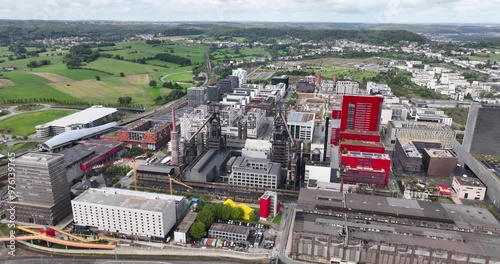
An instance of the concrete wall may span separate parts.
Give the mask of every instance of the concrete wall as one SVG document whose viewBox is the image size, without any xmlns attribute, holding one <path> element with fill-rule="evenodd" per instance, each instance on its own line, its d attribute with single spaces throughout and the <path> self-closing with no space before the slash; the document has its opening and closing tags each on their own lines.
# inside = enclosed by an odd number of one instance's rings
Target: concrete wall
<svg viewBox="0 0 500 264">
<path fill-rule="evenodd" d="M 476 159 L 469 153 L 467 152 L 459 142 L 455 140 L 453 143 L 453 149 L 457 154 L 458 158 L 458 162 L 462 165 L 467 165 L 472 171 L 482 182 L 487 188 L 486 194 L 493 202 L 497 207 L 500 206 L 500 179 L 493 174 Z"/>
</svg>

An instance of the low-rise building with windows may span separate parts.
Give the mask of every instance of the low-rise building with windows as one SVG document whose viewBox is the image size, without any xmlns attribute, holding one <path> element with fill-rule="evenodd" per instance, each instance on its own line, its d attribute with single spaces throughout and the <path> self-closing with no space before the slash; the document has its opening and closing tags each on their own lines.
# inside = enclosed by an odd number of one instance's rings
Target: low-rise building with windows
<svg viewBox="0 0 500 264">
<path fill-rule="evenodd" d="M 267 159 L 261 159 L 238 157 L 233 164 L 231 175 L 229 176 L 228 183 L 234 185 L 238 185 L 256 187 L 277 189 L 281 183 L 282 174 L 281 171 L 281 164 L 268 161 Z"/>
<path fill-rule="evenodd" d="M 211 225 L 211 226 L 208 232 L 209 237 L 218 239 L 222 239 L 232 241 L 246 241 L 248 238 L 250 232 L 250 228 L 246 226 L 232 225 L 219 223 L 215 223 Z"/>
</svg>

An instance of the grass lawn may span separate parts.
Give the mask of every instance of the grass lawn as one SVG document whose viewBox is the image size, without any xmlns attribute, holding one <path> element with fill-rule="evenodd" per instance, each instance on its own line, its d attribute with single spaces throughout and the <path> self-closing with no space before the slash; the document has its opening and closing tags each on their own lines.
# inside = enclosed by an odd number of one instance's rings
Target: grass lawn
<svg viewBox="0 0 500 264">
<path fill-rule="evenodd" d="M 91 69 L 96 69 L 102 71 L 109 72 L 118 76 L 119 76 L 120 72 L 124 72 L 126 75 L 131 74 L 139 74 L 152 72 L 159 71 L 166 71 L 169 69 L 162 67 L 154 66 L 146 64 L 141 64 L 125 61 L 106 58 L 100 58 L 87 64 L 84 68 Z"/>
<path fill-rule="evenodd" d="M 0 121 L 0 129 L 1 133 L 17 135 L 23 136 L 28 135 L 35 133 L 35 126 L 49 122 L 76 112 L 77 111 L 61 110 L 48 110 L 46 111 L 34 112 L 19 114 Z M 10 134 L 7 129 L 11 130 Z"/>
<path fill-rule="evenodd" d="M 480 56 L 469 56 L 469 59 L 472 60 L 480 61 L 481 60 L 500 60 L 500 54 L 483 54 Z"/>
<path fill-rule="evenodd" d="M 279 214 L 274 218 L 272 222 L 274 223 L 272 224 L 276 224 L 279 225 L 281 221 L 282 215 L 281 213 Z"/>
<path fill-rule="evenodd" d="M 37 146 L 38 142 L 26 142 L 22 143 L 19 143 L 15 144 L 10 148 L 9 152 L 16 153 L 22 152 L 31 148 Z"/>
<path fill-rule="evenodd" d="M 211 55 L 216 63 L 220 63 L 225 61 L 234 60 L 250 60 L 257 57 L 270 56 L 269 52 L 263 48 L 257 48 L 241 47 L 239 49 L 240 53 L 236 53 L 237 49 L 233 48 L 228 48 L 218 49 L 212 52 Z"/>
<path fill-rule="evenodd" d="M 466 123 L 467 121 L 469 109 L 467 108 L 442 108 L 439 110 L 443 110 L 445 114 L 452 118 L 454 124 L 451 126 L 455 129 L 465 128 Z"/>
<path fill-rule="evenodd" d="M 7 146 L 6 144 L 0 144 L 0 154 L 4 151 Z"/>
<path fill-rule="evenodd" d="M 190 72 L 183 72 L 179 73 L 175 73 L 170 75 L 166 77 L 166 79 L 177 82 L 191 82 L 192 80 L 192 73 Z"/>
</svg>

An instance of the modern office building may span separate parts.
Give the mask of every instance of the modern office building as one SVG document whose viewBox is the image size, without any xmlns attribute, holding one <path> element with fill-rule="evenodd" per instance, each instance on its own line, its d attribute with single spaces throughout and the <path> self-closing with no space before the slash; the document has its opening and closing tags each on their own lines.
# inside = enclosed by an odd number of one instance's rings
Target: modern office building
<svg viewBox="0 0 500 264">
<path fill-rule="evenodd" d="M 313 93 L 315 90 L 315 83 L 302 79 L 301 79 L 297 82 L 296 87 L 296 91 L 299 93 Z"/>
<path fill-rule="evenodd" d="M 239 68 L 232 71 L 232 76 L 234 76 L 238 77 L 239 82 L 240 86 L 242 84 L 246 84 L 247 80 L 247 71 L 241 68 Z"/>
<path fill-rule="evenodd" d="M 341 125 L 340 130 L 343 131 L 349 130 L 372 131 L 379 131 L 381 122 L 380 118 L 382 109 L 383 97 L 375 96 L 344 95 L 342 100 Z"/>
<path fill-rule="evenodd" d="M 474 200 L 478 200 L 483 201 L 485 196 L 487 188 L 479 179 L 466 177 L 454 176 L 452 184 L 452 190 L 454 191 L 458 198 L 465 199 Z"/>
<path fill-rule="evenodd" d="M 445 124 L 439 123 L 424 122 L 408 121 L 389 121 L 387 129 L 387 133 L 386 137 L 391 143 L 395 143 L 397 138 L 410 138 L 414 140 L 435 140 L 440 142 L 442 146 L 440 147 L 448 149 L 452 147 L 452 144 L 455 139 L 455 131 Z"/>
<path fill-rule="evenodd" d="M 244 147 L 241 151 L 241 156 L 249 158 L 268 159 L 272 156 L 271 155 L 272 143 L 268 140 L 267 140 L 246 139 Z"/>
<path fill-rule="evenodd" d="M 64 156 L 59 154 L 30 152 L 26 154 L 16 158 L 13 163 L 15 170 L 15 185 L 16 183 L 15 193 L 18 197 L 17 201 L 9 201 L 7 206 L 15 206 L 15 211 L 16 221 L 41 225 L 55 225 L 71 214 L 71 203 L 70 190 L 66 175 L 66 171 L 64 165 Z"/>
<path fill-rule="evenodd" d="M 423 108 L 413 107 L 411 110 L 410 114 L 412 118 L 416 121 L 427 122 L 433 122 L 447 124 L 445 125 L 451 126 L 453 122 L 453 119 L 446 115 L 445 115 L 443 110 L 439 110 L 434 108 Z"/>
<path fill-rule="evenodd" d="M 292 137 L 297 141 L 303 141 L 312 142 L 313 138 L 314 130 L 315 113 L 297 112 L 289 112 L 287 119 L 287 125 Z"/>
<path fill-rule="evenodd" d="M 276 76 L 271 78 L 271 83 L 272 85 L 276 85 L 280 83 L 284 83 L 286 87 L 287 90 L 289 86 L 289 77 L 287 75 L 283 75 L 281 76 Z"/>
<path fill-rule="evenodd" d="M 163 238 L 168 234 L 176 222 L 176 216 L 175 201 L 171 196 L 162 194 L 127 190 L 112 188 L 103 188 L 99 189 L 89 189 L 71 201 L 75 225 L 96 227 L 100 230 L 133 235 Z"/>
<path fill-rule="evenodd" d="M 479 154 L 500 156 L 500 104 L 481 104 L 475 103 L 470 106 L 467 122 L 463 143 L 463 146 L 466 152 L 473 154 Z"/>
<path fill-rule="evenodd" d="M 424 168 L 428 176 L 444 177 L 448 177 L 452 175 L 453 171 L 457 165 L 458 159 L 456 155 L 452 150 L 448 149 L 433 149 L 425 148 L 422 156 L 422 160 Z"/>
<path fill-rule="evenodd" d="M 58 135 L 65 132 L 84 128 L 88 128 L 101 125 L 112 121 L 116 118 L 117 110 L 116 108 L 108 108 L 100 106 L 94 106 L 62 118 L 53 121 L 45 124 L 36 126 L 36 137 L 46 137 Z"/>
<path fill-rule="evenodd" d="M 264 159 L 257 159 L 241 157 L 238 157 L 233 164 L 231 174 L 228 179 L 228 183 L 234 185 L 276 189 L 279 187 L 282 181 L 281 164 L 268 161 Z"/>
<path fill-rule="evenodd" d="M 243 242 L 247 240 L 250 233 L 250 228 L 246 226 L 232 225 L 219 223 L 215 223 L 211 225 L 207 235 L 211 238 L 222 239 L 232 241 L 241 241 Z"/>
<path fill-rule="evenodd" d="M 304 177 L 304 185 L 306 186 L 308 185 L 310 180 L 315 180 L 319 182 L 329 182 L 331 181 L 331 177 L 333 173 L 332 167 L 327 165 L 329 164 L 322 164 L 321 162 L 315 163 L 317 162 L 308 162 L 305 164 Z"/>
<path fill-rule="evenodd" d="M 258 138 L 260 134 L 264 124 L 266 123 L 266 111 L 261 109 L 255 108 L 253 108 L 248 111 L 246 115 L 247 125 L 247 134 L 248 138 L 254 138 L 254 139 Z"/>
<path fill-rule="evenodd" d="M 404 171 L 407 172 L 416 173 L 420 172 L 422 163 L 422 157 L 421 153 L 417 149 L 417 148 L 410 139 L 406 138 L 399 138 L 396 140 L 395 151 L 395 158 L 399 163 Z"/>
<path fill-rule="evenodd" d="M 206 87 L 191 87 L 187 89 L 187 93 L 188 105 L 190 107 L 196 107 L 200 105 L 206 104 L 208 100 L 208 92 Z M 219 90 L 220 92 L 220 87 Z"/>
<path fill-rule="evenodd" d="M 265 221 L 271 214 L 275 217 L 279 213 L 280 209 L 280 205 L 278 201 L 278 196 L 276 192 L 272 191 L 267 191 L 260 197 L 259 202 L 260 206 L 259 215 L 261 220 Z"/>
<path fill-rule="evenodd" d="M 385 152 L 385 148 L 383 144 L 384 143 L 378 142 L 365 141 L 355 140 L 343 140 L 340 144 L 340 149 L 343 151 L 347 150 L 348 151 L 362 152 L 377 153 L 384 154 Z"/>
<path fill-rule="evenodd" d="M 391 167 L 391 160 L 389 155 L 385 154 L 354 152 L 349 152 L 341 154 L 341 174 L 345 183 L 350 183 L 354 184 L 361 183 L 380 186 L 386 186 L 388 183 Z"/>
</svg>

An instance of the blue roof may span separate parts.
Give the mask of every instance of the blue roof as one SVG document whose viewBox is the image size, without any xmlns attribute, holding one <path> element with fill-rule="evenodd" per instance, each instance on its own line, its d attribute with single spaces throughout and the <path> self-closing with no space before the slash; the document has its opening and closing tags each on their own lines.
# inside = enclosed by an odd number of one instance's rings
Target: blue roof
<svg viewBox="0 0 500 264">
<path fill-rule="evenodd" d="M 42 144 L 42 148 L 47 150 L 51 150 L 60 146 L 62 146 L 73 141 L 78 140 L 85 137 L 111 128 L 116 126 L 117 124 L 116 122 L 112 122 L 103 125 L 94 127 L 68 131 L 53 137 Z"/>
</svg>

